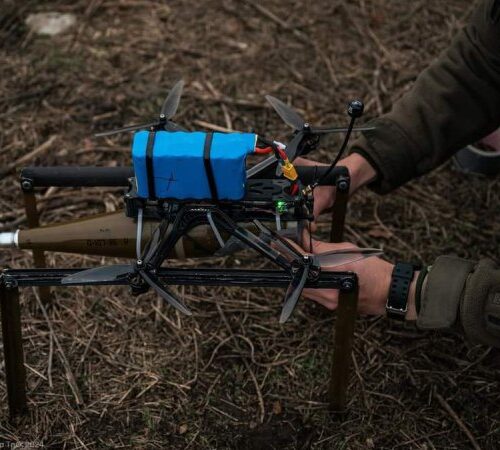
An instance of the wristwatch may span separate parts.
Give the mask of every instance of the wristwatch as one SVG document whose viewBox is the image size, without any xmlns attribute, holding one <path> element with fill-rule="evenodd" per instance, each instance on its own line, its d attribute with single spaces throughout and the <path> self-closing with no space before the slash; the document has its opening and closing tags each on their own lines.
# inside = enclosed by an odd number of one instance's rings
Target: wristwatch
<svg viewBox="0 0 500 450">
<path fill-rule="evenodd" d="M 407 311 L 407 305 L 410 286 L 414 276 L 415 271 L 420 269 L 422 265 L 404 262 L 397 262 L 392 273 L 390 286 L 386 306 L 386 312 L 388 317 L 390 318 L 404 321 Z"/>
</svg>

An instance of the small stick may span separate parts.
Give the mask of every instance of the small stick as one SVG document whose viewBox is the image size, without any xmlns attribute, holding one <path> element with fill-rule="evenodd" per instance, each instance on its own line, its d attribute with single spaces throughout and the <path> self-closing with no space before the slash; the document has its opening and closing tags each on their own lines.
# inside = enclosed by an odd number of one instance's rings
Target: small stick
<svg viewBox="0 0 500 450">
<path fill-rule="evenodd" d="M 475 450 L 481 450 L 481 448 L 478 444 L 474 437 L 467 427 L 456 413 L 441 395 L 437 393 L 433 393 L 435 397 L 441 405 L 446 411 L 453 419 L 466 435 L 471 443 Z"/>
<path fill-rule="evenodd" d="M 273 13 L 268 9 L 261 5 L 252 1 L 245 1 L 245 3 L 246 3 L 254 8 L 269 19 L 277 24 L 286 30 L 288 30 L 292 29 L 292 27 Z"/>
<path fill-rule="evenodd" d="M 335 87 L 340 85 L 338 78 L 335 74 L 333 67 L 330 60 L 320 47 L 317 42 L 305 33 L 283 21 L 270 10 L 256 2 L 249 0 L 245 0 L 245 3 L 252 7 L 265 17 L 273 22 L 286 31 L 290 32 L 303 42 L 313 47 L 315 51 L 325 64 L 326 68 Z"/>
<path fill-rule="evenodd" d="M 205 102 L 233 105 L 245 107 L 262 109 L 266 110 L 270 110 L 271 106 L 264 103 L 259 103 L 255 101 L 244 99 L 237 99 L 226 96 L 221 96 L 216 98 L 211 96 L 204 95 L 200 95 L 195 93 L 186 93 L 186 95 L 198 100 Z"/>
<path fill-rule="evenodd" d="M 265 416 L 265 407 L 263 398 L 260 386 L 252 369 L 246 358 L 243 358 L 243 361 L 254 384 L 258 398 L 259 406 L 259 422 L 263 423 Z M 221 317 L 229 333 L 235 344 L 236 349 L 242 354 L 242 351 L 238 341 L 223 312 L 218 302 L 216 302 L 216 306 Z"/>
<path fill-rule="evenodd" d="M 221 108 L 223 112 L 225 118 L 226 126 L 228 130 L 232 130 L 233 128 L 232 121 L 230 116 L 229 111 L 227 107 L 223 102 L 221 105 Z"/>
<path fill-rule="evenodd" d="M 50 149 L 52 145 L 57 138 L 57 135 L 52 135 L 49 139 L 39 146 L 30 152 L 22 156 L 15 161 L 11 163 L 6 165 L 0 172 L 0 178 L 2 178 L 9 174 L 17 167 L 24 164 L 44 152 Z"/>
<path fill-rule="evenodd" d="M 65 369 L 68 382 L 75 398 L 77 405 L 83 405 L 83 398 L 81 393 L 76 383 L 75 378 L 65 354 L 62 347 L 59 342 L 56 336 L 46 309 L 41 300 L 37 290 L 33 288 L 34 295 L 48 325 L 50 334 L 52 337 L 57 348 L 60 358 L 61 362 Z"/>
<path fill-rule="evenodd" d="M 225 132 L 232 132 L 233 130 L 229 128 L 224 127 L 201 120 L 195 120 L 194 122 L 195 124 L 208 129 L 216 131 Z"/>
<path fill-rule="evenodd" d="M 47 373 L 50 390 L 51 389 L 53 388 L 52 373 L 53 350 L 54 345 L 53 344 L 53 340 L 52 335 L 49 334 L 49 352 L 47 366 Z"/>
<path fill-rule="evenodd" d="M 83 353 L 78 364 L 77 368 L 79 368 L 84 361 L 87 355 L 91 345 L 94 339 L 98 329 L 98 325 L 96 324 L 88 341 L 86 345 Z"/>
</svg>

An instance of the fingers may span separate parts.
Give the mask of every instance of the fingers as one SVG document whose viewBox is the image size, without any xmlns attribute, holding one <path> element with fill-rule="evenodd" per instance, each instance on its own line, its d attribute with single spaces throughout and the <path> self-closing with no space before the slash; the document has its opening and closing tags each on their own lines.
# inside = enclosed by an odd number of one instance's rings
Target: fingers
<svg viewBox="0 0 500 450">
<path fill-rule="evenodd" d="M 359 247 L 349 242 L 335 243 L 331 243 L 323 242 L 318 240 L 312 239 L 312 248 L 310 248 L 311 236 L 308 229 L 304 228 L 302 235 L 302 240 L 305 250 L 311 253 L 316 254 L 334 250 L 354 249 Z"/>
<path fill-rule="evenodd" d="M 316 165 L 321 166 L 325 166 L 329 164 L 321 163 L 304 158 L 300 157 L 299 157 L 294 160 L 294 165 L 303 166 L 314 166 Z"/>
<path fill-rule="evenodd" d="M 294 160 L 294 165 L 303 166 L 310 166 L 316 163 L 313 163 L 315 162 L 309 160 L 302 157 L 299 157 Z"/>
<path fill-rule="evenodd" d="M 310 247 L 311 237 L 311 235 L 307 227 L 304 227 L 303 231 L 302 232 L 302 244 L 303 242 L 305 248 L 308 252 L 313 253 L 312 248 L 308 248 Z M 314 243 L 314 238 L 313 241 Z"/>
<path fill-rule="evenodd" d="M 304 254 L 307 252 L 307 248 L 306 249 L 303 248 L 298 244 L 294 241 L 290 239 L 286 239 L 290 244 L 293 247 L 299 252 L 302 254 Z M 308 246 L 306 245 L 308 244 L 304 244 L 306 247 Z"/>
<path fill-rule="evenodd" d="M 322 213 L 328 212 L 331 208 L 333 204 L 335 196 L 335 190 L 333 186 L 317 186 L 314 191 L 314 200 L 313 215 L 316 220 Z M 305 166 L 313 166 L 324 167 L 329 165 L 327 164 L 318 162 L 299 157 L 294 160 L 294 165 Z M 316 224 L 312 225 L 316 228 Z"/>
<path fill-rule="evenodd" d="M 332 311 L 336 309 L 338 305 L 338 290 L 328 289 L 316 289 L 308 288 L 303 290 L 303 294 L 306 298 L 314 301 L 328 309 Z"/>
<path fill-rule="evenodd" d="M 314 240 L 313 238 L 311 241 L 311 235 L 306 227 L 304 227 L 303 232 L 301 238 L 301 245 L 294 241 L 289 239 L 287 239 L 291 245 L 301 253 L 317 253 L 321 251 L 326 251 L 321 249 L 322 244 L 326 246 L 333 245 L 340 245 L 338 244 L 329 244 Z M 312 241 L 312 247 L 310 246 Z"/>
<path fill-rule="evenodd" d="M 313 214 L 315 222 L 317 220 L 323 212 L 323 210 L 322 206 L 319 201 L 315 201 L 313 208 Z"/>
</svg>

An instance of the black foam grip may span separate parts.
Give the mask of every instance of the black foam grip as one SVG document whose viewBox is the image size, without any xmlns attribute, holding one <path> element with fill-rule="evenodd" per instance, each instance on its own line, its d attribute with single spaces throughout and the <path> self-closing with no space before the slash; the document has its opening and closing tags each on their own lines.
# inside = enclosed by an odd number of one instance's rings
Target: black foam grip
<svg viewBox="0 0 500 450">
<path fill-rule="evenodd" d="M 329 166 L 295 166 L 299 178 L 303 184 L 308 185 L 314 183 L 316 180 L 320 180 L 327 171 Z M 337 166 L 330 172 L 327 178 L 321 181 L 320 185 L 330 185 L 334 186 L 339 176 L 348 177 L 349 173 L 347 168 L 342 166 Z"/>
<path fill-rule="evenodd" d="M 32 181 L 34 187 L 48 187 L 52 186 L 63 187 L 93 187 L 100 186 L 104 187 L 123 186 L 128 186 L 128 179 L 134 176 L 134 172 L 132 167 L 97 167 L 61 166 L 53 167 L 30 167 L 24 168 L 21 172 L 21 179 L 28 179 Z"/>
<path fill-rule="evenodd" d="M 21 179 L 28 179 L 32 181 L 34 187 L 48 187 L 52 186 L 63 187 L 94 187 L 101 186 L 105 187 L 122 186 L 128 186 L 128 179 L 134 176 L 134 172 L 132 167 L 112 167 L 72 166 L 55 166 L 53 167 L 26 167 L 21 172 Z M 303 184 L 310 184 L 321 177 L 327 171 L 327 166 L 295 166 L 299 177 Z M 335 185 L 336 181 L 339 176 L 348 176 L 348 171 L 346 167 L 339 166 L 334 168 L 326 179 L 322 181 L 321 185 Z M 275 168 L 273 168 L 269 175 L 266 173 L 270 178 L 274 177 Z M 262 173 L 259 178 L 266 178 Z"/>
</svg>

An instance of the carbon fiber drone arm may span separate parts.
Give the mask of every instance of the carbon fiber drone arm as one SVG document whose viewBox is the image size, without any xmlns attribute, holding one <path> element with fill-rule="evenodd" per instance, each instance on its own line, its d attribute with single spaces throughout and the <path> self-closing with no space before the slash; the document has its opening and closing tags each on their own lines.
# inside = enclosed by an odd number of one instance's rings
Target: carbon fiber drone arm
<svg viewBox="0 0 500 450">
<path fill-rule="evenodd" d="M 224 213 L 217 209 L 213 211 L 213 217 L 216 224 L 239 239 L 250 247 L 282 268 L 288 271 L 291 270 L 290 262 L 263 240 L 249 231 L 239 226 L 234 222 Z"/>
<path fill-rule="evenodd" d="M 190 228 L 196 224 L 207 223 L 207 215 L 210 211 L 214 222 L 217 227 L 218 227 L 237 238 L 245 244 L 276 264 L 287 271 L 292 270 L 289 261 L 267 243 L 263 240 L 249 231 L 239 226 L 228 216 L 218 208 L 202 207 L 198 207 L 192 208 L 186 205 L 178 212 L 174 221 L 170 233 L 165 229 L 160 233 L 161 237 L 155 249 L 151 248 L 146 252 L 147 256 L 147 260 L 143 261 L 146 266 L 153 268 L 159 268 L 179 238 Z"/>
</svg>

